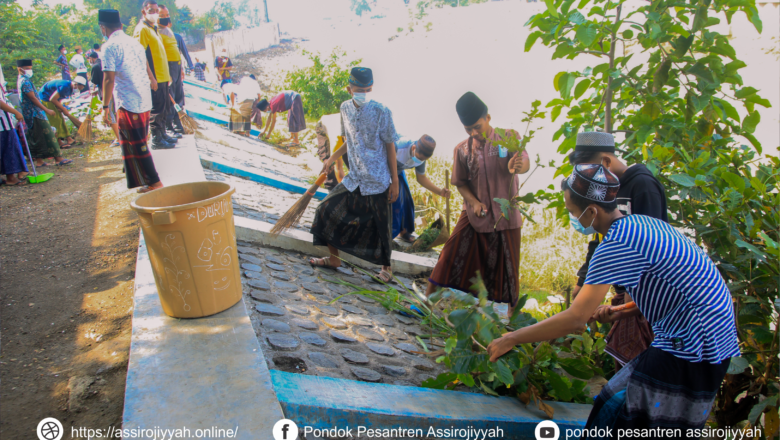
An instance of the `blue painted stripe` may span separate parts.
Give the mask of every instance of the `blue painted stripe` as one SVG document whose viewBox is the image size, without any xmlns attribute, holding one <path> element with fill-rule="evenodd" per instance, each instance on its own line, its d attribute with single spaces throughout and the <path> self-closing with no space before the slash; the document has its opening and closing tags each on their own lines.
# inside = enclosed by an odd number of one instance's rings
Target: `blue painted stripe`
<svg viewBox="0 0 780 440">
<path fill-rule="evenodd" d="M 190 85 L 209 90 L 219 93 L 221 93 L 221 90 L 212 86 L 207 83 L 202 82 L 200 81 L 188 79 L 185 78 L 183 81 L 184 84 Z"/>
<path fill-rule="evenodd" d="M 196 96 L 189 93 L 185 93 L 185 97 L 188 98 L 193 99 L 197 99 L 204 102 L 217 107 L 222 108 L 227 108 L 228 106 L 223 103 L 218 102 L 201 96 Z"/>
<path fill-rule="evenodd" d="M 422 429 L 427 435 L 429 428 L 440 429 L 483 429 L 502 428 L 504 439 L 535 439 L 534 431 L 537 424 L 546 418 L 543 413 L 532 406 L 524 405 L 516 399 L 507 397 L 498 398 L 480 394 L 381 384 L 373 384 L 350 380 L 304 375 L 271 370 L 273 386 L 286 417 L 296 422 L 300 426 L 311 426 L 318 429 L 365 426 L 370 429 L 386 429 L 397 427 L 412 429 Z M 546 402 L 555 409 L 555 421 L 561 429 L 576 429 L 584 427 L 592 405 L 551 402 Z"/>
<path fill-rule="evenodd" d="M 194 118 L 218 124 L 222 126 L 228 126 L 229 121 L 228 118 L 225 118 L 220 115 L 208 115 L 190 110 L 186 109 L 188 115 Z M 261 132 L 253 127 L 249 133 L 253 136 L 259 136 Z"/>
<path fill-rule="evenodd" d="M 202 166 L 210 170 L 240 177 L 280 189 L 299 194 L 303 194 L 308 190 L 309 186 L 301 186 L 298 182 L 279 176 L 270 175 L 236 165 L 230 165 L 216 162 L 206 159 L 200 158 Z M 319 188 L 313 197 L 319 200 L 324 199 L 329 193 Z"/>
</svg>

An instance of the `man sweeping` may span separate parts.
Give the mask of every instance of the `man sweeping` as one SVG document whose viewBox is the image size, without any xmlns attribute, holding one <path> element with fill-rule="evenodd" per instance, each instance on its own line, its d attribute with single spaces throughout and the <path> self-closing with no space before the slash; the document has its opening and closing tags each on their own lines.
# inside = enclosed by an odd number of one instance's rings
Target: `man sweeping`
<svg viewBox="0 0 780 440">
<path fill-rule="evenodd" d="M 244 136 L 249 136 L 251 131 L 251 121 L 253 105 L 260 98 L 262 92 L 259 85 L 256 80 L 254 75 L 246 73 L 237 84 L 233 83 L 230 100 L 231 110 L 229 125 L 230 131 Z"/>
<path fill-rule="evenodd" d="M 311 258 L 310 263 L 315 266 L 340 267 L 339 250 L 382 267 L 378 277 L 386 282 L 391 281 L 391 217 L 390 206 L 398 197 L 398 177 L 395 144 L 396 134 L 391 111 L 366 95 L 372 91 L 373 75 L 371 69 L 357 66 L 350 71 L 348 91 L 353 98 L 341 104 L 342 134 L 346 141 L 346 148 L 341 148 L 326 160 L 322 172 L 327 172 L 339 157 L 347 152 L 349 159 L 350 171 L 341 183 L 335 187 L 317 208 L 311 230 L 315 246 L 328 246 L 331 256 L 324 258 Z"/>
<path fill-rule="evenodd" d="M 62 155 L 61 150 L 55 136 L 54 131 L 50 125 L 47 116 L 54 116 L 54 111 L 44 106 L 37 91 L 31 81 L 33 75 L 32 60 L 28 59 L 23 59 L 16 62 L 18 74 L 17 86 L 21 100 L 22 112 L 26 126 L 26 134 L 30 153 L 34 160 L 36 167 L 42 167 L 50 165 L 43 160 L 47 158 L 54 158 L 57 165 L 67 165 L 72 163 L 72 159 L 65 159 Z"/>
<path fill-rule="evenodd" d="M 82 92 L 88 88 L 86 80 L 80 76 L 76 76 L 72 81 L 58 80 L 49 81 L 42 86 L 39 92 L 39 95 L 44 106 L 53 111 L 54 115 L 49 115 L 49 121 L 51 125 L 56 131 L 56 135 L 61 148 L 63 149 L 70 148 L 74 143 L 74 139 L 70 134 L 65 119 L 67 117 L 77 129 L 81 124 L 78 119 L 71 114 L 61 101 L 72 97 L 74 91 Z"/>
<path fill-rule="evenodd" d="M 221 55 L 216 57 L 215 62 L 215 68 L 217 72 L 218 76 L 220 80 L 220 87 L 223 87 L 227 83 L 232 82 L 231 77 L 231 71 L 233 68 L 232 62 L 228 56 L 226 48 L 222 48 Z"/>
<path fill-rule="evenodd" d="M 116 115 L 119 132 L 119 141 L 122 153 L 128 188 L 140 187 L 139 192 L 148 192 L 163 186 L 156 171 L 151 153 L 148 148 L 147 137 L 149 129 L 152 100 L 147 62 L 143 47 L 135 40 L 123 32 L 119 12 L 115 10 L 101 9 L 98 14 L 99 25 L 102 34 L 109 39 L 103 46 L 103 71 L 104 75 L 103 94 L 103 117 L 106 124 L 111 124 L 111 116 L 108 110 L 112 100 L 116 107 Z"/>
<path fill-rule="evenodd" d="M 589 164 L 601 164 L 619 178 L 620 187 L 617 196 L 617 206 L 623 215 L 640 214 L 668 222 L 666 197 L 664 187 L 643 164 L 636 164 L 628 167 L 615 155 L 616 151 L 613 135 L 608 133 L 590 132 L 578 133 L 575 151 L 569 155 L 569 161 L 572 165 Z M 606 338 L 607 344 L 605 350 L 616 359 L 619 369 L 650 346 L 654 337 L 652 328 L 638 308 L 633 308 L 619 315 L 620 319 L 615 321 Z M 585 262 L 578 272 L 578 282 L 572 293 L 573 299 L 579 294 L 587 276 L 589 263 L 601 240 L 595 238 L 589 244 Z M 611 306 L 617 306 L 633 301 L 623 286 L 615 285 L 615 296 L 611 300 Z M 613 322 L 613 316 L 605 313 L 610 305 L 601 305 L 597 311 L 597 317 L 600 322 Z M 581 228 L 577 230 L 587 235 L 594 234 L 592 228 Z"/>
<path fill-rule="evenodd" d="M 450 196 L 450 191 L 445 188 L 440 188 L 431 182 L 426 175 L 426 161 L 433 155 L 436 145 L 435 139 L 428 135 L 423 135 L 420 139 L 414 140 L 407 138 L 401 138 L 396 143 L 397 166 L 399 174 L 399 196 L 392 206 L 392 238 L 399 237 L 408 243 L 412 243 L 417 239 L 413 234 L 415 227 L 415 209 L 413 200 L 406 177 L 405 170 L 414 168 L 417 182 L 431 193 L 445 198 Z"/>
<path fill-rule="evenodd" d="M 291 133 L 290 146 L 299 146 L 299 140 L 298 133 L 306 129 L 306 125 L 302 103 L 302 98 L 299 93 L 292 91 L 284 91 L 272 98 L 270 102 L 264 99 L 257 104 L 258 110 L 269 113 L 264 130 L 259 137 L 261 139 L 267 139 L 273 131 L 278 113 L 288 112 L 287 116 L 288 130 Z"/>
<path fill-rule="evenodd" d="M 528 172 L 530 165 L 527 152 L 500 158 L 497 142 L 500 138 L 490 124 L 491 118 L 486 105 L 472 92 L 467 92 L 457 101 L 456 111 L 469 137 L 456 146 L 453 161 L 452 182 L 464 198 L 463 210 L 451 236 L 445 244 L 437 263 L 430 277 L 426 295 L 430 295 L 439 287 L 448 287 L 470 292 L 473 278 L 480 273 L 491 301 L 508 304 L 510 317 L 517 303 L 519 292 L 518 271 L 522 221 L 519 209 L 510 210 L 508 218 L 502 218 L 501 208 L 494 198 L 509 199 L 519 191 L 516 174 Z"/>
</svg>

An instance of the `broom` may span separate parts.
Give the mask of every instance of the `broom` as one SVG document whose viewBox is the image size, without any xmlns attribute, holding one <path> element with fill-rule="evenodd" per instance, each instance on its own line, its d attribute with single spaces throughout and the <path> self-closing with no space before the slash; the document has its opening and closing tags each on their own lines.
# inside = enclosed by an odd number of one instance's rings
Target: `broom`
<svg viewBox="0 0 780 440">
<path fill-rule="evenodd" d="M 270 232 L 272 235 L 277 236 L 294 225 L 299 221 L 317 190 L 327 179 L 327 169 L 326 172 L 319 175 L 314 184 L 304 193 L 303 197 L 292 206 L 277 222 L 273 227 Z M 344 145 L 343 138 L 339 137 L 338 145 L 335 147 L 334 153 Z"/>
<path fill-rule="evenodd" d="M 94 97 L 93 100 L 90 104 L 88 115 L 78 128 L 77 134 L 83 139 L 87 142 L 92 142 L 93 138 L 92 121 L 93 115 L 93 111 Z"/>
<path fill-rule="evenodd" d="M 193 134 L 200 128 L 197 122 L 188 115 L 175 101 L 172 96 L 169 96 L 177 112 L 183 127 L 185 134 Z"/>
</svg>

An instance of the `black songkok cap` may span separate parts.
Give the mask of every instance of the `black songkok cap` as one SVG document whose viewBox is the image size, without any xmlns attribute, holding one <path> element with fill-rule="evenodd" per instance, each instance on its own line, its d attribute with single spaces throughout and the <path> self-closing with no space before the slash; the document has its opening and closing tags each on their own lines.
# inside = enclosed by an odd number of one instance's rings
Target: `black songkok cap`
<svg viewBox="0 0 780 440">
<path fill-rule="evenodd" d="M 369 87 L 373 85 L 373 74 L 370 68 L 359 67 L 355 67 L 351 69 L 349 80 L 349 83 L 358 87 Z"/>
<path fill-rule="evenodd" d="M 467 92 L 456 102 L 456 110 L 461 121 L 464 126 L 469 126 L 475 124 L 478 120 L 486 115 L 488 110 L 487 106 L 472 92 Z"/>
<path fill-rule="evenodd" d="M 618 191 L 620 187 L 619 179 L 611 172 L 599 164 L 580 164 L 575 166 L 572 173 L 565 183 L 573 192 L 588 200 L 598 202 L 612 202 L 616 200 Z"/>
<path fill-rule="evenodd" d="M 60 45 L 57 50 L 60 51 L 64 48 L 64 45 Z"/>
<path fill-rule="evenodd" d="M 98 12 L 98 22 L 107 25 L 117 25 L 121 24 L 119 11 L 112 9 L 100 9 Z"/>
<path fill-rule="evenodd" d="M 30 59 L 19 59 L 21 60 L 17 60 L 16 63 L 17 67 L 31 67 L 32 65 L 32 60 Z"/>
<path fill-rule="evenodd" d="M 615 153 L 616 149 L 613 135 L 609 133 L 599 132 L 582 132 L 578 134 L 575 149 L 575 151 L 590 152 L 600 152 Z"/>
</svg>

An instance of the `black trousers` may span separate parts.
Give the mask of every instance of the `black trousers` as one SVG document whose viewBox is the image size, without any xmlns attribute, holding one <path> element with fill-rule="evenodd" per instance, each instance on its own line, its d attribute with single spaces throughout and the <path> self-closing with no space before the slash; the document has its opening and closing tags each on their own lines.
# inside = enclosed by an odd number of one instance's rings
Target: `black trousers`
<svg viewBox="0 0 780 440">
<path fill-rule="evenodd" d="M 167 120 L 169 116 L 169 109 L 172 105 L 169 90 L 169 86 L 168 82 L 162 83 L 158 82 L 157 90 L 152 90 L 152 106 L 150 118 L 150 127 L 153 131 L 157 129 L 164 129 Z"/>
<path fill-rule="evenodd" d="M 183 83 L 182 63 L 178 61 L 176 62 L 169 62 L 169 71 L 171 78 L 170 93 L 174 100 L 179 106 L 183 107 L 185 102 Z"/>
</svg>

